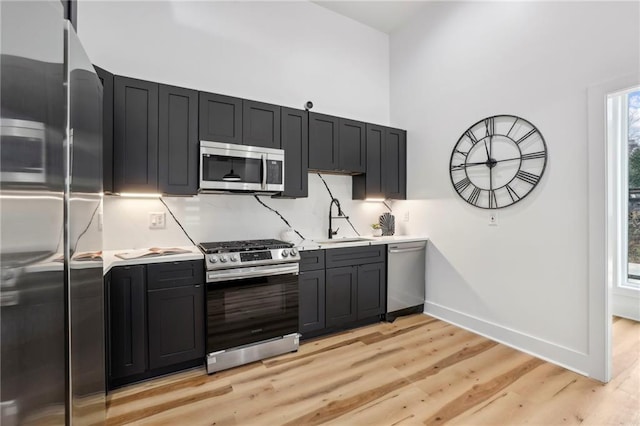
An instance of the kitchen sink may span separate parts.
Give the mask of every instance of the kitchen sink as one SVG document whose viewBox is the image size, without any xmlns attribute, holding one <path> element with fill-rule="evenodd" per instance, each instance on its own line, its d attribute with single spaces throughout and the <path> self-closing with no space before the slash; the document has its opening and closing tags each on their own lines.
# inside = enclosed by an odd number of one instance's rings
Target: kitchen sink
<svg viewBox="0 0 640 426">
<path fill-rule="evenodd" d="M 314 240 L 314 243 L 315 242 L 322 245 L 327 244 L 338 244 L 342 243 L 361 242 L 372 241 L 373 239 L 372 238 L 360 237 L 346 237 L 344 238 L 338 238 L 322 240 Z"/>
</svg>

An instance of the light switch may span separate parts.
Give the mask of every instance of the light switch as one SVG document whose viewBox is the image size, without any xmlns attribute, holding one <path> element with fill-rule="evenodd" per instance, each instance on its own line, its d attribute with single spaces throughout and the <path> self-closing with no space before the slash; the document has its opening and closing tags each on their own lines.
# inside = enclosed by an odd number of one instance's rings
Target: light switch
<svg viewBox="0 0 640 426">
<path fill-rule="evenodd" d="M 164 229 L 166 226 L 165 213 L 163 212 L 150 212 L 149 215 L 149 229 Z"/>
</svg>

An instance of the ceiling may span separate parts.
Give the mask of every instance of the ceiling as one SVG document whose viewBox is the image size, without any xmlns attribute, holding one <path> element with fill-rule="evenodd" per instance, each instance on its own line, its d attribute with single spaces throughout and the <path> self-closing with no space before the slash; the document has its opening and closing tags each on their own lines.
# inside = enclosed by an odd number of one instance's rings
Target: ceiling
<svg viewBox="0 0 640 426">
<path fill-rule="evenodd" d="M 338 1 L 312 0 L 312 2 L 323 7 L 342 15 L 353 19 L 378 30 L 389 34 L 409 20 L 418 10 L 424 7 L 428 3 L 425 1 L 406 1 L 402 0 L 396 1 Z"/>
</svg>

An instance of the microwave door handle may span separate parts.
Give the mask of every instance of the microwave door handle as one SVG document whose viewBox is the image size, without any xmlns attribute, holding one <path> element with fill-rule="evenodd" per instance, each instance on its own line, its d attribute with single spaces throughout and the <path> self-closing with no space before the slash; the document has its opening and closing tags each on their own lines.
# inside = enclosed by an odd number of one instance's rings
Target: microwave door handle
<svg viewBox="0 0 640 426">
<path fill-rule="evenodd" d="M 264 191 L 266 189 L 267 177 L 267 159 L 265 155 L 261 155 L 262 165 L 262 181 L 261 186 Z"/>
</svg>

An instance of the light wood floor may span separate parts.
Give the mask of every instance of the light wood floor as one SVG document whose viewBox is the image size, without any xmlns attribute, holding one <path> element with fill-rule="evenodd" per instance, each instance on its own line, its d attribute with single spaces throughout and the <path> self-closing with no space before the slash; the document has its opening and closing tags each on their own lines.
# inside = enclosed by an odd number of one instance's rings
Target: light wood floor
<svg viewBox="0 0 640 426">
<path fill-rule="evenodd" d="M 117 390 L 108 397 L 108 424 L 236 425 L 396 425 L 400 424 L 513 425 L 527 424 L 542 425 L 640 425 L 640 324 L 623 319 L 614 319 L 614 379 L 605 385 L 425 315 L 415 315 L 398 319 L 392 324 L 382 323 L 304 343 L 297 352 L 208 376 L 203 369 L 192 370 Z"/>
</svg>

